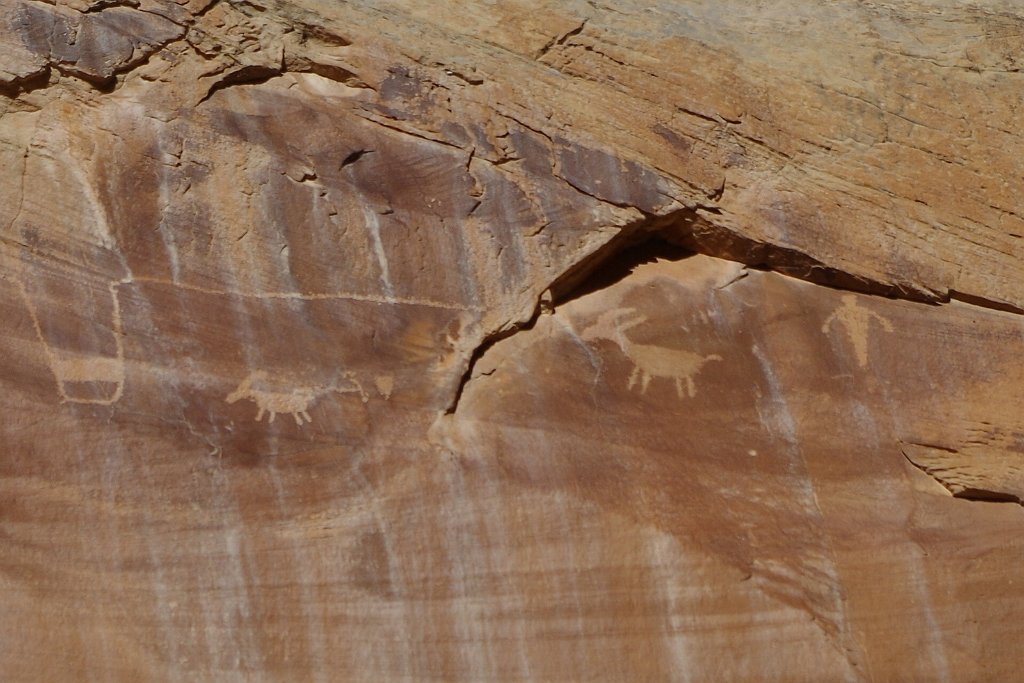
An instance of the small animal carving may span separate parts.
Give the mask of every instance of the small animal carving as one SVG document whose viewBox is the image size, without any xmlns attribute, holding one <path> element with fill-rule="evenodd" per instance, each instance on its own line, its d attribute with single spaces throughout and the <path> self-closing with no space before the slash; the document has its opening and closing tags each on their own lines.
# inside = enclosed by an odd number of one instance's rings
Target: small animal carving
<svg viewBox="0 0 1024 683">
<path fill-rule="evenodd" d="M 639 381 L 641 393 L 645 393 L 653 378 L 673 379 L 679 397 L 683 398 L 683 383 L 685 382 L 688 396 L 692 398 L 697 394 L 694 379 L 708 362 L 724 360 L 716 354 L 704 356 L 689 351 L 647 344 L 639 344 L 632 341 L 624 333 L 646 321 L 646 317 L 630 308 L 612 310 L 601 315 L 595 323 L 583 331 L 581 337 L 587 341 L 605 339 L 616 342 L 623 354 L 635 365 L 627 384 L 630 391 Z M 632 318 L 622 321 L 623 314 L 633 314 Z"/>
<path fill-rule="evenodd" d="M 362 387 L 351 373 L 346 373 L 346 379 L 351 383 L 352 387 L 341 389 L 333 386 L 321 387 L 302 386 L 289 388 L 285 390 L 281 389 L 279 383 L 272 382 L 265 371 L 254 371 L 242 381 L 236 389 L 226 397 L 226 402 L 232 404 L 241 399 L 247 399 L 256 403 L 258 410 L 255 420 L 260 422 L 264 415 L 269 413 L 268 423 L 272 423 L 278 413 L 292 414 L 298 426 L 312 421 L 308 410 L 315 401 L 324 395 L 331 392 L 341 393 L 358 392 L 364 403 L 369 399 Z"/>
</svg>

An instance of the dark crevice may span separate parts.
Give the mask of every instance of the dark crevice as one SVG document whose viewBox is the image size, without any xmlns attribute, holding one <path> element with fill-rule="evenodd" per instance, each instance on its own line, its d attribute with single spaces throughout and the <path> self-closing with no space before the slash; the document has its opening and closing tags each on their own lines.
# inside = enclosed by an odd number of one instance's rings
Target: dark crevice
<svg viewBox="0 0 1024 683">
<path fill-rule="evenodd" d="M 695 255 L 693 252 L 679 245 L 665 240 L 656 234 L 643 240 L 630 245 L 618 251 L 609 257 L 574 286 L 560 297 L 552 297 L 552 304 L 560 304 L 572 299 L 576 299 L 607 288 L 626 278 L 639 266 L 661 260 L 676 261 Z"/>
<path fill-rule="evenodd" d="M 207 91 L 197 104 L 205 102 L 216 92 L 230 87 L 242 85 L 260 85 L 288 73 L 311 73 L 352 88 L 374 89 L 352 72 L 339 66 L 301 59 L 303 60 L 288 60 L 280 66 L 254 65 L 245 65 L 220 77 Z"/>
<path fill-rule="evenodd" d="M 676 260 L 698 254 L 741 263 L 752 269 L 776 273 L 833 289 L 933 305 L 948 303 L 952 298 L 989 309 L 1024 313 L 1012 306 L 956 292 L 940 293 L 907 282 L 887 283 L 848 273 L 829 266 L 798 250 L 753 240 L 712 222 L 706 217 L 717 215 L 717 207 L 682 208 L 662 216 L 647 215 L 641 220 L 621 228 L 619 233 L 554 279 L 540 300 L 528 321 L 511 325 L 486 336 L 473 352 L 446 413 L 455 413 L 466 385 L 473 376 L 477 361 L 495 344 L 517 332 L 532 328 L 542 312 L 612 285 L 626 277 L 639 265 L 661 258 Z M 981 496 L 976 490 L 955 493 L 958 497 Z M 987 500 L 1004 494 L 990 493 Z"/>
<path fill-rule="evenodd" d="M 951 483 L 933 468 L 915 461 L 906 450 L 902 450 L 905 459 L 914 467 L 935 481 L 948 491 L 952 497 L 965 500 L 994 503 L 1011 503 L 1024 505 L 1024 501 L 1017 495 L 1009 492 L 971 486 L 965 486 Z M 954 449 L 938 446 L 924 446 L 955 454 L 959 452 Z"/>
<path fill-rule="evenodd" d="M 826 287 L 865 294 L 932 304 L 943 303 L 943 297 L 937 293 L 910 283 L 883 282 L 849 273 L 829 266 L 796 249 L 757 241 L 737 234 L 729 229 L 711 222 L 697 212 L 683 212 L 679 219 L 666 227 L 666 237 L 697 253 L 742 263 L 748 267 L 777 273 Z"/>
<path fill-rule="evenodd" d="M 777 273 L 830 288 L 931 304 L 943 303 L 949 299 L 937 293 L 906 283 L 884 283 L 855 275 L 830 267 L 798 250 L 752 240 L 707 220 L 702 214 L 715 215 L 712 211 L 682 209 L 663 216 L 650 216 L 643 222 L 624 229 L 619 235 L 555 280 L 550 287 L 550 298 L 554 304 L 565 302 L 613 283 L 610 273 L 598 273 L 608 267 L 618 270 L 620 279 L 629 273 L 622 264 L 614 265 L 624 252 L 639 254 L 646 252 L 667 253 L 668 247 L 675 247 L 676 258 L 689 254 L 701 254 L 741 263 L 749 268 Z M 598 286 L 592 280 L 596 277 L 605 284 Z"/>
<path fill-rule="evenodd" d="M 470 356 L 469 360 L 456 388 L 452 399 L 445 410 L 445 414 L 451 415 L 456 412 L 466 387 L 473 377 L 478 361 L 495 345 L 519 332 L 532 329 L 539 319 L 543 309 L 538 304 L 528 321 L 514 323 L 488 335 L 476 346 Z"/>
<path fill-rule="evenodd" d="M 1018 496 L 1007 493 L 989 490 L 974 488 L 965 488 L 953 493 L 954 497 L 968 500 L 984 502 L 1005 503 L 1012 503 L 1021 504 L 1021 500 Z"/>
<path fill-rule="evenodd" d="M 139 0 L 100 0 L 82 10 L 82 14 L 95 13 L 101 13 L 105 10 L 114 7 L 138 9 L 140 4 Z"/>
<path fill-rule="evenodd" d="M 359 161 L 362 157 L 373 152 L 373 150 L 364 150 L 356 150 L 347 155 L 342 161 L 339 166 L 339 170 L 340 170 Z"/>
<path fill-rule="evenodd" d="M 559 36 L 556 36 L 549 41 L 536 53 L 534 58 L 538 60 L 542 59 L 549 52 L 556 47 L 563 45 L 568 39 L 581 33 L 584 29 L 589 19 L 583 19 L 579 25 Z"/>
<path fill-rule="evenodd" d="M 1024 314 L 1024 309 L 1014 306 L 1010 304 L 979 296 L 965 293 L 954 290 L 950 290 L 948 296 L 948 300 L 954 300 L 980 307 L 1019 315 Z"/>
<path fill-rule="evenodd" d="M 363 80 L 354 72 L 341 66 L 307 59 L 297 59 L 292 63 L 287 63 L 285 71 L 299 73 L 312 73 L 321 77 L 341 84 L 351 88 L 376 90 Z"/>
<path fill-rule="evenodd" d="M 649 217 L 641 222 L 623 227 L 618 234 L 585 258 L 578 262 L 557 278 L 548 287 L 550 305 L 557 305 L 615 283 L 628 275 L 641 260 L 629 266 L 629 256 L 640 257 L 645 249 L 664 250 L 674 247 L 679 250 L 682 246 L 662 234 L 677 212 L 664 217 Z M 693 251 L 682 247 L 689 254 Z"/>
<path fill-rule="evenodd" d="M 6 97 L 13 100 L 21 96 L 50 86 L 51 72 L 51 68 L 47 66 L 34 73 L 23 78 L 15 79 L 4 84 L 0 84 L 0 96 Z"/>
<path fill-rule="evenodd" d="M 924 443 L 912 441 L 901 441 L 901 443 L 912 446 L 922 447 L 927 449 L 936 450 L 952 454 L 958 454 L 959 450 L 955 448 L 948 446 L 929 443 Z M 905 456 L 909 459 L 911 457 L 904 452 Z"/>
<path fill-rule="evenodd" d="M 76 68 L 72 65 L 64 64 L 53 64 L 54 69 L 64 76 L 75 78 L 91 86 L 93 89 L 102 94 L 110 94 L 116 89 L 118 82 L 116 72 L 109 75 L 96 74 L 88 71 Z"/>
<path fill-rule="evenodd" d="M 210 86 L 205 95 L 197 102 L 197 106 L 208 100 L 216 92 L 237 85 L 253 85 L 262 84 L 282 74 L 283 70 L 261 65 L 247 65 L 225 75 Z"/>
</svg>

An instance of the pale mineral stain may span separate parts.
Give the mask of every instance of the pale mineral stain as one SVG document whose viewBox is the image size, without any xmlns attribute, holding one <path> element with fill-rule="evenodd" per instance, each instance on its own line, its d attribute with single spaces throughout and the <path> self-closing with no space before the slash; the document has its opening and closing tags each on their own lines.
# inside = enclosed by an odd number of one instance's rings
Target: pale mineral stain
<svg viewBox="0 0 1024 683">
<path fill-rule="evenodd" d="M 396 296 L 390 273 L 390 267 L 381 237 L 379 220 L 376 214 L 369 207 L 364 207 L 363 211 L 366 221 L 367 228 L 370 234 L 373 246 L 374 253 L 380 269 L 380 275 L 381 283 L 387 296 L 392 297 Z"/>
</svg>

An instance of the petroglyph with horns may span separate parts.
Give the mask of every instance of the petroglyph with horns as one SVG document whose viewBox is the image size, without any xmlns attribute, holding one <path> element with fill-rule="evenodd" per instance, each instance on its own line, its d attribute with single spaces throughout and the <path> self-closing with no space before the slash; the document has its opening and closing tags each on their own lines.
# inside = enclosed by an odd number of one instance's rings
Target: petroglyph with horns
<svg viewBox="0 0 1024 683">
<path fill-rule="evenodd" d="M 685 382 L 687 396 L 693 398 L 696 394 L 695 377 L 700 373 L 704 365 L 713 361 L 723 361 L 722 357 L 716 354 L 705 356 L 686 350 L 633 342 L 625 333 L 646 321 L 647 317 L 632 308 L 611 310 L 601 315 L 596 322 L 582 331 L 581 338 L 587 341 L 606 339 L 615 343 L 634 366 L 628 381 L 628 389 L 632 390 L 639 382 L 641 393 L 645 393 L 653 377 L 673 380 L 679 397 L 683 398 L 683 383 Z"/>
</svg>

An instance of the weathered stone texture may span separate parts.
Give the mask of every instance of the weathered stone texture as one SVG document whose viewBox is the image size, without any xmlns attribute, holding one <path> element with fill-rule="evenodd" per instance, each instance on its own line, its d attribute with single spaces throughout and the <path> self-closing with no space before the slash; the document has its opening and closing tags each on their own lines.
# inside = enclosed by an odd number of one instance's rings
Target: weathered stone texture
<svg viewBox="0 0 1024 683">
<path fill-rule="evenodd" d="M 1024 473 L 1024 216 L 1019 64 L 1024 18 L 1015 3 L 896 2 L 329 2 L 325 0 L 10 0 L 0 8 L 0 667 L 4 680 L 437 680 L 948 681 L 1013 680 L 1020 671 Z"/>
</svg>

